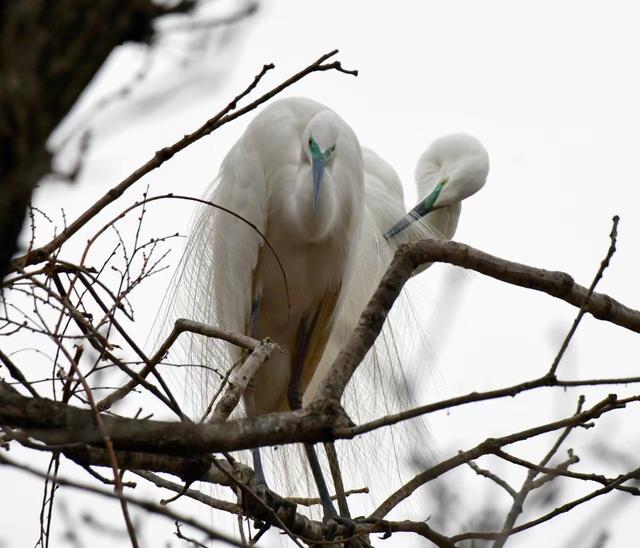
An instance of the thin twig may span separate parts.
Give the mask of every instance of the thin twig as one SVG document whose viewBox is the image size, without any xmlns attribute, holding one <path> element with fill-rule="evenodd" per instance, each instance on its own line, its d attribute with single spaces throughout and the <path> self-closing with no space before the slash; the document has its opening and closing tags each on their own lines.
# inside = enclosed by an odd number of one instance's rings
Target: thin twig
<svg viewBox="0 0 640 548">
<path fill-rule="evenodd" d="M 322 504 L 321 498 L 315 497 L 287 497 L 287 500 L 297 505 L 305 506 L 309 507 Z M 369 494 L 369 487 L 363 487 L 361 488 L 347 490 L 343 493 L 347 497 L 356 494 Z M 329 498 L 333 501 L 337 500 L 337 495 L 333 495 Z"/>
<path fill-rule="evenodd" d="M 548 483 L 556 479 L 563 471 L 567 471 L 570 466 L 579 462 L 580 460 L 578 456 L 574 454 L 570 448 L 568 451 L 569 455 L 565 460 L 559 463 L 553 468 L 550 470 L 555 470 L 557 473 L 550 474 L 546 474 L 536 479 L 532 483 L 532 491 L 539 488 Z"/>
<path fill-rule="evenodd" d="M 112 315 L 111 317 L 111 323 L 131 348 L 145 364 L 149 364 L 149 359 L 143 351 L 138 346 L 128 333 Z M 188 420 L 186 416 L 181 410 L 176 400 L 168 386 L 160 374 L 153 369 L 152 372 L 163 389 L 170 403 L 170 406 L 182 420 Z M 81 273 L 78 273 L 78 278 L 85 283 L 85 286 L 92 296 L 95 302 L 105 313 L 109 313 L 107 307 Z M 136 380 L 142 378 L 138 374 Z M 100 410 L 104 410 L 99 407 Z"/>
<path fill-rule="evenodd" d="M 177 339 L 181 333 L 189 332 L 209 337 L 225 340 L 240 347 L 253 351 L 260 342 L 245 335 L 235 333 L 216 327 L 185 319 L 179 319 L 175 322 L 173 330 L 139 373 L 138 376 L 143 379 L 157 366 Z M 117 401 L 123 398 L 138 385 L 137 379 L 131 379 L 128 383 L 104 398 L 98 403 L 98 407 L 102 410 L 108 409 Z"/>
<path fill-rule="evenodd" d="M 236 540 L 224 534 L 214 530 L 196 521 L 189 516 L 181 515 L 165 507 L 159 506 L 154 502 L 123 495 L 127 503 L 141 508 L 151 513 L 161 515 L 173 520 L 177 520 L 206 534 L 211 539 L 218 540 L 233 546 L 242 547 Z M 81 484 L 69 479 L 58 477 L 56 480 L 58 484 L 105 497 L 118 500 L 120 498 L 116 494 L 88 485 Z M 8 458 L 4 455 L 0 453 L 0 465 L 8 465 L 28 473 L 32 475 L 46 479 L 47 475 L 34 468 L 14 461 Z"/>
<path fill-rule="evenodd" d="M 549 376 L 555 376 L 559 364 L 565 352 L 583 317 L 588 310 L 588 305 L 596 286 L 601 279 L 605 270 L 609 265 L 611 259 L 616 250 L 617 234 L 617 230 L 620 216 L 616 215 L 612 219 L 612 228 L 609 236 L 610 240 L 610 244 L 605 258 L 602 260 L 598 270 L 588 290 L 580 309 L 555 358 L 549 370 Z"/>
<path fill-rule="evenodd" d="M 593 481 L 605 486 L 611 484 L 619 478 L 609 478 L 603 475 L 597 474 L 589 474 L 571 471 L 565 469 L 561 469 L 557 467 L 551 468 L 539 465 L 513 455 L 502 450 L 497 450 L 494 454 L 502 459 L 522 467 L 537 471 L 537 472 L 551 476 L 560 476 L 585 481 Z M 635 496 L 640 496 L 640 489 L 636 487 L 618 486 L 618 490 L 626 492 Z"/>
<path fill-rule="evenodd" d="M 13 362 L 7 355 L 0 351 L 0 361 L 2 361 L 9 371 L 12 377 L 28 390 L 34 397 L 41 397 L 29 381 L 25 378 L 20 369 Z"/>
<path fill-rule="evenodd" d="M 473 461 L 468 461 L 467 465 L 479 475 L 485 477 L 489 479 L 506 491 L 512 498 L 516 498 L 516 493 L 514 489 L 504 480 L 495 474 L 490 471 L 486 469 L 481 468 Z"/>
<path fill-rule="evenodd" d="M 73 369 L 73 373 L 77 376 L 83 386 L 86 397 L 91 409 L 96 425 L 99 430 L 110 460 L 110 464 L 114 475 L 114 491 L 120 502 L 122 512 L 131 544 L 133 548 L 139 548 L 136 532 L 130 517 L 122 483 L 120 476 L 118 463 L 114 450 L 113 444 L 107 432 L 101 415 L 97 407 L 90 388 L 86 380 L 82 374 L 78 365 L 73 359 L 73 357 L 67 354 L 67 357 Z M 62 346 L 59 347 L 66 355 L 66 349 Z"/>
<path fill-rule="evenodd" d="M 358 435 L 372 431 L 386 426 L 390 426 L 419 416 L 450 409 L 471 403 L 481 402 L 508 397 L 513 397 L 521 393 L 545 387 L 576 387 L 600 385 L 623 385 L 639 383 L 640 377 L 626 377 L 605 379 L 561 380 L 546 375 L 537 379 L 502 388 L 481 392 L 474 392 L 425 405 L 415 407 L 409 410 L 394 414 L 390 414 L 375 420 L 355 426 L 350 426 L 346 428 L 350 434 Z M 338 434 L 342 435 L 347 433 L 340 429 Z"/>
<path fill-rule="evenodd" d="M 640 474 L 640 467 L 618 478 L 610 484 L 590 493 L 583 497 L 574 500 L 557 508 L 550 512 L 536 519 L 505 532 L 494 532 L 490 533 L 480 532 L 473 532 L 461 534 L 450 538 L 455 543 L 461 542 L 465 540 L 476 539 L 495 540 L 506 534 L 510 536 L 533 527 L 550 520 L 564 513 L 568 512 L 574 508 L 608 492 L 612 491 L 631 479 L 636 479 Z"/>
<path fill-rule="evenodd" d="M 98 480 L 106 485 L 114 485 L 115 481 L 105 477 L 95 471 L 89 466 L 82 466 L 91 476 Z M 124 482 L 123 480 L 122 485 L 124 487 L 135 488 L 137 483 L 133 482 Z"/>
<path fill-rule="evenodd" d="M 154 386 L 149 383 L 119 360 L 119 358 L 112 354 L 108 349 L 111 348 L 111 343 L 99 332 L 95 328 L 71 302 L 66 291 L 63 286 L 56 273 L 54 271 L 50 276 L 55 282 L 60 295 L 56 295 L 54 291 L 49 291 L 49 294 L 61 303 L 66 309 L 66 315 L 68 319 L 72 318 L 91 344 L 101 356 L 105 356 L 131 377 L 136 379 L 137 381 L 151 392 L 161 401 L 176 413 L 182 419 L 186 418 L 176 405 L 165 396 Z M 47 292 L 49 290 L 46 286 L 34 278 L 31 281 L 33 285 L 40 287 Z"/>
<path fill-rule="evenodd" d="M 227 501 L 216 499 L 197 490 L 190 488 L 183 493 L 183 495 L 198 501 L 214 509 L 228 512 L 234 514 L 238 512 L 239 506 Z M 183 492 L 183 487 L 182 485 L 165 479 L 158 475 L 151 472 L 140 470 L 136 470 L 132 472 L 159 487 L 164 488 L 179 493 Z"/>
<path fill-rule="evenodd" d="M 187 536 L 183 535 L 180 529 L 180 522 L 176 520 L 174 523 L 176 528 L 175 534 L 178 539 L 184 540 L 189 543 L 198 548 L 208 548 L 206 545 Z"/>
</svg>

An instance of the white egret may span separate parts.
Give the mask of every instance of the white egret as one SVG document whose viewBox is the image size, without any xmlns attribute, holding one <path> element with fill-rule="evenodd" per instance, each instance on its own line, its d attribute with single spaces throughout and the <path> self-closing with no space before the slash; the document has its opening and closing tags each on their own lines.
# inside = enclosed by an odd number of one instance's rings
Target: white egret
<svg viewBox="0 0 640 548">
<path fill-rule="evenodd" d="M 220 174 L 207 198 L 229 209 L 256 226 L 273 247 L 287 274 L 288 296 L 277 260 L 258 233 L 244 222 L 212 207 L 201 208 L 192 228 L 172 302 L 172 313 L 261 338 L 272 337 L 284 351 L 271 356 L 259 371 L 245 394 L 246 413 L 252 415 L 298 407 L 312 394 L 346 340 L 389 263 L 397 243 L 430 237 L 451 238 L 460 212 L 460 201 L 480 188 L 486 178 L 488 163 L 486 152 L 474 138 L 462 135 L 445 137 L 435 142 L 419 161 L 416 177 L 420 194 L 427 197 L 407 216 L 400 181 L 392 167 L 370 150 L 361 148 L 353 131 L 336 113 L 309 99 L 295 98 L 276 101 L 257 115 L 223 161 Z M 196 336 L 189 339 L 189 362 L 210 365 L 243 359 L 239 349 Z M 382 369 L 397 381 L 402 372 L 387 366 L 398 353 L 389 321 L 372 354 L 381 355 Z M 326 515 L 335 513 L 313 451 L 306 447 Z M 372 397 L 356 403 L 375 407 L 401 394 L 385 385 L 385 397 Z M 264 482 L 260 452 L 252 451 L 257 482 Z M 195 387 L 207 401 L 212 387 L 207 377 Z M 421 212 L 430 216 L 415 222 Z"/>
<path fill-rule="evenodd" d="M 451 239 L 455 233 L 461 211 L 461 202 L 481 189 L 485 184 L 489 169 L 489 159 L 487 151 L 476 138 L 465 134 L 453 134 L 436 139 L 419 159 L 416 169 L 415 176 L 418 193 L 425 197 L 408 214 L 385 233 L 385 239 L 393 239 L 410 225 L 433 211 L 426 222 L 445 239 Z"/>
<path fill-rule="evenodd" d="M 183 265 L 182 296 L 195 304 L 189 315 L 259 339 L 271 337 L 283 351 L 274 353 L 259 370 L 244 394 L 245 412 L 249 416 L 302 407 L 303 394 L 323 354 L 352 264 L 360 231 L 364 199 L 363 169 L 361 148 L 355 133 L 336 113 L 321 104 L 305 98 L 291 98 L 275 101 L 255 117 L 224 159 L 217 184 L 210 199 L 240 216 L 244 221 L 223 211 L 207 207 L 200 211 L 188 244 L 189 264 Z M 305 446 L 321 497 L 325 516 L 336 515 L 312 446 Z M 256 484 L 266 486 L 259 450 L 253 450 Z M 210 364 L 208 349 L 195 349 L 195 360 Z M 243 359 L 239 350 L 231 345 L 228 349 L 233 362 Z M 265 240 L 246 221 L 253 224 L 265 236 L 271 247 L 265 245 Z"/>
</svg>

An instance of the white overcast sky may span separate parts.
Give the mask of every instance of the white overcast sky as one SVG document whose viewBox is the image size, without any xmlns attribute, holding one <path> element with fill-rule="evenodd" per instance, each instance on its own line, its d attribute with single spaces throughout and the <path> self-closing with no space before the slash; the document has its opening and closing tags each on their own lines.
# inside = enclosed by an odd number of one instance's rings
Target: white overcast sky
<svg viewBox="0 0 640 548">
<path fill-rule="evenodd" d="M 308 96 L 330 106 L 354 128 L 362 144 L 374 149 L 398 170 L 409 202 L 414 201 L 413 170 L 418 156 L 436 136 L 462 131 L 478 136 L 490 153 L 491 169 L 486 188 L 465 203 L 456 239 L 498 256 L 544 268 L 566 271 L 587 286 L 606 250 L 612 215 L 621 215 L 618 252 L 598 289 L 634 308 L 640 308 L 638 250 L 640 246 L 638 136 L 640 109 L 638 6 L 634 1 L 465 0 L 409 2 L 351 1 L 294 2 L 268 1 L 221 55 L 195 67 L 203 76 L 154 103 L 154 89 L 167 87 L 160 69 L 128 101 L 105 110 L 96 120 L 94 145 L 79 185 L 43 184 L 35 203 L 55 215 L 62 205 L 70 219 L 161 148 L 199 126 L 251 80 L 265 62 L 277 64 L 259 88 L 264 91 L 326 52 L 338 47 L 343 66 L 361 71 L 357 78 L 334 72 L 313 74 L 284 93 Z M 508 286 L 478 275 L 461 276 L 464 297 L 452 321 L 437 321 L 457 299 L 453 294 L 438 298 L 439 287 L 453 269 L 435 267 L 425 274 L 437 320 L 430 322 L 434 362 L 420 392 L 421 399 L 432 399 L 503 386 L 543 374 L 576 313 L 574 309 L 547 296 Z M 429 424 L 436 451 L 445 456 L 490 437 L 521 429 L 572 412 L 579 392 L 552 395 L 536 394 L 432 417 Z M 129 204 L 150 184 L 152 194 L 171 191 L 198 196 L 216 174 L 224 154 L 250 121 L 250 114 L 191 147 L 128 191 Z M 562 376 L 578 378 L 638 374 L 638 337 L 587 316 L 581 326 Z M 24 475 L 1 469 L 2 482 L 16 491 L 15 503 L 8 511 L 8 523 L 21 524 L 12 531 L 0 529 L 0 546 L 30 546 L 36 541 L 40 485 Z M 142 61 L 141 47 L 124 46 L 115 54 L 66 127 L 71 127 L 94 102 L 129 79 Z M 510 545 L 529 548 L 553 541 L 552 546 L 578 546 L 570 539 L 579 526 L 586 540 L 591 532 L 584 521 L 600 512 L 597 501 L 576 517 L 568 516 L 513 539 Z M 600 436 L 636 449 L 637 413 L 626 411 L 602 422 L 597 433 L 579 434 L 571 445 L 584 457 L 585 470 L 598 464 L 588 457 L 589 436 Z M 490 498 L 492 486 L 469 471 L 457 479 L 469 495 L 471 509 L 488 499 L 508 504 L 502 494 Z M 610 546 L 626 546 L 638 503 L 634 500 L 619 509 Z M 138 321 L 141 335 L 148 330 L 167 281 L 165 277 L 148 290 Z M 170 206 L 158 218 L 158 229 L 184 230 L 191 211 Z M 170 537 L 171 523 L 158 522 L 157 528 L 146 533 L 151 547 Z M 175 64 L 184 52 L 179 45 L 167 44 L 167 57 Z M 68 504 L 95 504 L 95 500 L 68 493 Z M 120 525 L 115 505 L 106 518 Z M 585 492 L 580 487 L 563 491 L 563 496 Z M 523 475 L 514 472 L 507 476 L 517 484 Z M 612 389 L 589 394 L 590 401 Z M 548 439 L 537 447 L 540 454 L 548 445 Z M 405 546 L 398 536 L 394 545 Z"/>
</svg>

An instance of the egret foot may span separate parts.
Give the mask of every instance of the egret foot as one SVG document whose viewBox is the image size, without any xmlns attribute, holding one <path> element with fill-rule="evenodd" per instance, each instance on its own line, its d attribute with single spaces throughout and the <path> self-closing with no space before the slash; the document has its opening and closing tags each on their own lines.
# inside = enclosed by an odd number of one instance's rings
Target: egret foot
<svg viewBox="0 0 640 548">
<path fill-rule="evenodd" d="M 282 497 L 269 489 L 265 482 L 256 485 L 255 490 L 255 494 L 263 504 L 259 503 L 254 499 L 250 507 L 256 515 L 260 516 L 259 520 L 254 521 L 254 525 L 258 531 L 253 540 L 255 542 L 268 530 L 273 526 L 281 528 L 282 524 L 288 527 L 292 525 L 296 515 L 297 505 L 288 499 Z"/>
<path fill-rule="evenodd" d="M 259 501 L 250 496 L 245 498 L 248 501 L 246 505 L 251 514 L 259 517 L 259 521 L 255 521 L 255 527 L 259 530 L 257 534 L 257 539 L 272 526 L 280 526 L 283 522 L 288 528 L 295 518 L 297 505 L 289 500 L 283 498 L 268 488 L 262 464 L 260 450 L 256 447 L 252 451 L 255 475 L 254 479 L 255 483 L 255 488 L 254 492 Z M 278 511 L 283 508 L 285 509 L 282 516 L 278 516 Z M 251 404 L 252 399 L 248 399 L 245 393 L 245 400 Z"/>
<path fill-rule="evenodd" d="M 366 534 L 353 538 L 356 533 L 358 525 L 362 525 L 368 523 L 365 517 L 353 518 L 348 518 L 335 514 L 336 515 L 326 516 L 322 519 L 327 528 L 327 540 L 334 540 L 339 530 L 341 538 L 352 539 L 344 542 L 344 546 L 355 548 L 366 547 L 371 548 L 372 546 Z"/>
</svg>

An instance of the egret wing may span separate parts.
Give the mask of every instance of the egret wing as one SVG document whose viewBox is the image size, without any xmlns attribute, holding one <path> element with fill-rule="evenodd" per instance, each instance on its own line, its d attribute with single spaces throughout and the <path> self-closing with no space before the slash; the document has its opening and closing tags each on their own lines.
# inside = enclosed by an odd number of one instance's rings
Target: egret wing
<svg viewBox="0 0 640 548">
<path fill-rule="evenodd" d="M 203 197 L 208 203 L 199 206 L 189 229 L 189 235 L 181 261 L 172 282 L 172 291 L 165 304 L 165 333 L 177 318 L 185 318 L 241 333 L 247 333 L 253 297 L 253 274 L 265 240 L 260 234 L 266 233 L 266 187 L 263 173 L 256 161 L 246 152 L 243 142 L 239 141 L 226 157 L 218 177 L 207 189 Z M 192 411 L 197 415 L 203 411 L 217 386 L 212 381 L 211 370 L 219 380 L 227 367 L 240 358 L 240 349 L 218 340 L 194 334 L 186 333 L 180 336 L 178 348 L 172 349 L 173 354 L 181 353 L 181 362 L 191 366 L 189 374 L 180 375 L 180 382 L 188 392 L 187 399 L 194 407 Z"/>
</svg>

